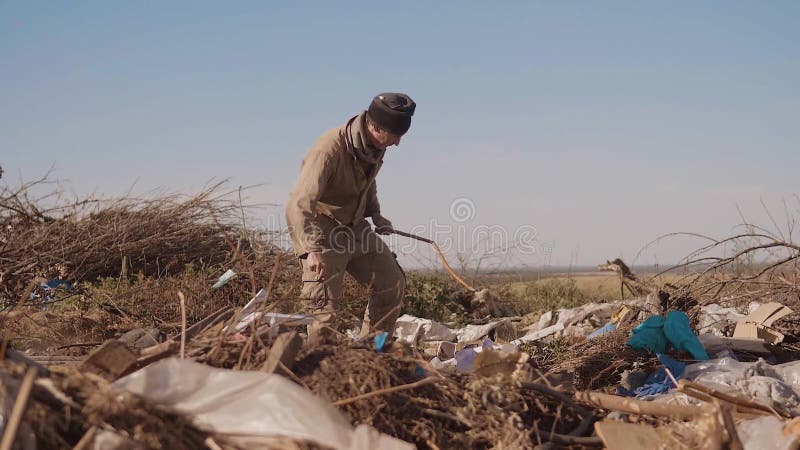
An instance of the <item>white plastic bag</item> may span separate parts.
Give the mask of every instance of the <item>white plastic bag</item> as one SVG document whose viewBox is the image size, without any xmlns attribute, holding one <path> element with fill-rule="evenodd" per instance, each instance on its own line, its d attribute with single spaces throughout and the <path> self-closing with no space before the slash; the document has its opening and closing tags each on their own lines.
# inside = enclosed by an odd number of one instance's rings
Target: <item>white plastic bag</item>
<svg viewBox="0 0 800 450">
<path fill-rule="evenodd" d="M 765 416 L 756 419 L 742 422 L 737 427 L 737 431 L 743 446 L 744 450 L 791 450 L 797 448 L 797 435 L 791 435 L 787 436 L 783 434 L 783 422 L 773 416 Z"/>
<path fill-rule="evenodd" d="M 418 340 L 423 342 L 430 341 L 453 341 L 456 337 L 456 332 L 443 324 L 431 320 L 404 314 L 397 319 L 395 333 L 398 341 L 412 345 Z"/>
<path fill-rule="evenodd" d="M 113 388 L 137 394 L 154 403 L 190 417 L 194 425 L 203 430 L 221 435 L 240 443 L 247 448 L 268 448 L 269 442 L 279 436 L 317 443 L 337 449 L 376 448 L 388 450 L 413 450 L 413 445 L 386 435 L 361 432 L 356 437 L 350 424 L 331 404 L 279 375 L 247 371 L 237 371 L 214 368 L 187 360 L 167 358 L 113 382 Z M 370 439 L 372 435 L 376 440 L 366 444 L 357 439 Z"/>
</svg>

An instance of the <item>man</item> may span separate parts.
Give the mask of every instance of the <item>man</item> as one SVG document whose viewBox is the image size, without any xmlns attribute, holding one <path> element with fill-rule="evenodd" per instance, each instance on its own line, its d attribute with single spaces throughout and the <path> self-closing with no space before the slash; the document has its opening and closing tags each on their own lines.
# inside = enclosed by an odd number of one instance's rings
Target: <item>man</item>
<svg viewBox="0 0 800 450">
<path fill-rule="evenodd" d="M 381 167 L 386 148 L 398 145 L 410 126 L 416 105 L 408 95 L 397 93 L 384 93 L 375 97 L 367 110 L 352 118 L 343 126 L 327 131 L 315 142 L 302 163 L 300 176 L 290 196 L 286 209 L 287 222 L 295 251 L 300 258 L 303 271 L 302 296 L 305 300 L 307 311 L 319 319 L 309 328 L 309 340 L 318 341 L 325 338 L 324 330 L 332 324 L 342 296 L 343 276 L 346 271 L 359 282 L 370 287 L 370 299 L 365 313 L 360 335 L 364 338 L 373 332 L 384 331 L 393 334 L 396 320 L 399 315 L 405 288 L 405 276 L 394 255 L 376 233 L 389 234 L 392 230 L 392 223 L 381 214 L 375 179 Z M 375 231 L 364 218 L 371 218 Z"/>
</svg>

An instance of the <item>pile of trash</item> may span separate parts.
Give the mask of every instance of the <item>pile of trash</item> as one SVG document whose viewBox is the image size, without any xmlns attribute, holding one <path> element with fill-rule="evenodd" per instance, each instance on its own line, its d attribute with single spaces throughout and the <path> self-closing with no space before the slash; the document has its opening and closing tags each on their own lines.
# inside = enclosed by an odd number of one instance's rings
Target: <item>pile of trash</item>
<svg viewBox="0 0 800 450">
<path fill-rule="evenodd" d="M 270 312 L 266 291 L 261 291 L 242 309 L 224 309 L 189 327 L 174 338 L 152 345 L 153 335 L 146 330 L 104 343 L 86 358 L 66 364 L 41 364 L 26 354 L 9 349 L 0 367 L 3 374 L 3 424 L 24 448 L 222 448 L 229 449 L 278 448 L 394 449 L 439 448 L 455 445 L 486 449 L 499 444 L 514 448 L 526 448 L 535 438 L 544 442 L 588 426 L 591 413 L 560 392 L 499 373 L 494 376 L 451 375 L 437 370 L 409 346 L 393 343 L 377 346 L 378 338 L 356 343 L 347 339 L 309 349 L 301 336 L 311 317 Z"/>
<path fill-rule="evenodd" d="M 432 366 L 444 372 L 483 376 L 501 373 L 521 379 L 535 380 L 572 394 L 574 400 L 586 408 L 594 408 L 594 439 L 551 441 L 562 444 L 603 445 L 608 448 L 686 447 L 693 448 L 798 448 L 800 441 L 800 373 L 800 355 L 797 351 L 797 316 L 790 307 L 778 302 L 750 302 L 742 310 L 717 304 L 694 305 L 686 311 L 666 310 L 670 296 L 664 293 L 627 300 L 545 312 L 531 325 L 516 331 L 521 318 L 506 318 L 453 330 L 440 323 L 405 315 L 399 319 L 397 338 L 401 341 L 422 346 Z"/>
<path fill-rule="evenodd" d="M 305 336 L 314 317 L 296 313 L 298 262 L 270 244 L 268 235 L 245 229 L 241 203 L 229 202 L 216 185 L 196 196 L 100 201 L 89 199 L 46 209 L 29 194 L 39 181 L 13 189 L 0 187 L 0 302 L 3 337 L 0 352 L 0 449 L 251 449 L 572 448 L 701 448 L 788 449 L 800 446 L 800 302 L 778 296 L 798 291 L 785 272 L 796 271 L 800 253 L 782 261 L 796 266 L 766 265 L 765 280 L 731 275 L 723 270 L 736 256 L 689 275 L 704 289 L 653 289 L 635 277 L 621 260 L 608 263 L 634 298 L 518 317 L 488 290 L 478 291 L 458 321 L 444 323 L 407 314 L 400 317 L 393 337 L 377 332 L 361 340 L 355 330 L 339 329 L 323 345 L 308 345 Z"/>
<path fill-rule="evenodd" d="M 686 311 L 665 309 L 665 294 L 547 312 L 536 317 L 508 317 L 457 327 L 409 315 L 400 316 L 394 337 L 376 332 L 364 341 L 343 335 L 322 345 L 308 346 L 303 335 L 314 317 L 275 312 L 268 290 L 260 290 L 243 308 L 225 307 L 165 339 L 154 330 L 139 330 L 105 342 L 85 357 L 57 360 L 6 349 L 0 368 L 0 413 L 4 434 L 20 448 L 185 449 L 331 448 L 350 449 L 595 447 L 624 448 L 760 448 L 790 449 L 800 441 L 800 354 L 782 344 L 794 338 L 774 326 L 795 316 L 792 309 L 779 303 L 750 303 L 745 311 L 712 303 Z M 233 275 L 227 273 L 216 282 L 221 289 Z"/>
</svg>

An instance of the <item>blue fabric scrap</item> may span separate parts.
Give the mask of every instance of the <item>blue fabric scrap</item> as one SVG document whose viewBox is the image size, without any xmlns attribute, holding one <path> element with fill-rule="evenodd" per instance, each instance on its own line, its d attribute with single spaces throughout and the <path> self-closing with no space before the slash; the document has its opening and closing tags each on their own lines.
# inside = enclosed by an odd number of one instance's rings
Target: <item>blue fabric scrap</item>
<svg viewBox="0 0 800 450">
<path fill-rule="evenodd" d="M 643 397 L 656 395 L 665 393 L 675 387 L 672 381 L 667 374 L 666 370 L 668 368 L 677 381 L 683 375 L 686 365 L 685 363 L 678 361 L 666 355 L 658 353 L 657 357 L 664 366 L 648 376 L 645 382 L 642 386 L 632 390 L 628 390 L 620 386 L 616 390 L 618 394 L 630 397 Z"/>
</svg>

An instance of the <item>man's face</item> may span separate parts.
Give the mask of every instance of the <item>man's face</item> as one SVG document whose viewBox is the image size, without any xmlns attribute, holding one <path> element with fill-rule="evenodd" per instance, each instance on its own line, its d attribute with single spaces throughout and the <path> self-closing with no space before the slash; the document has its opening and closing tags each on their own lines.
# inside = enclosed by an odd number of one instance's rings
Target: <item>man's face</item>
<svg viewBox="0 0 800 450">
<path fill-rule="evenodd" d="M 400 144 L 402 137 L 402 135 L 393 134 L 385 130 L 381 129 L 377 127 L 370 127 L 370 129 L 373 140 L 374 145 L 379 148 L 387 148 L 391 146 L 396 146 Z"/>
</svg>

